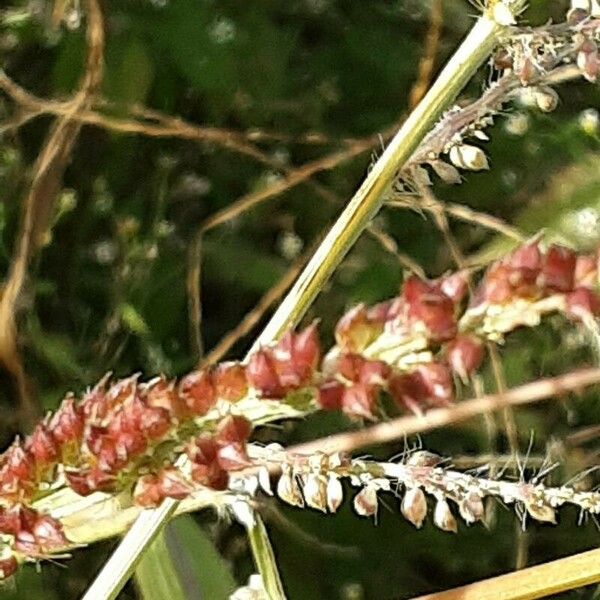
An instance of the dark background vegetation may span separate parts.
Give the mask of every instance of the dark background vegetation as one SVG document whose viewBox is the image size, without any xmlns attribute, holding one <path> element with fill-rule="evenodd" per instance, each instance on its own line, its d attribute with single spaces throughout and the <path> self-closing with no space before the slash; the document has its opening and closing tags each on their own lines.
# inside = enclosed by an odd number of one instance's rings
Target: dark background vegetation
<svg viewBox="0 0 600 600">
<path fill-rule="evenodd" d="M 107 372 L 180 375 L 199 360 L 188 310 L 189 247 L 204 220 L 242 195 L 272 184 L 288 170 L 346 148 L 350 140 L 383 132 L 404 114 L 423 50 L 430 4 L 422 0 L 256 0 L 105 0 L 107 42 L 102 96 L 114 104 L 103 111 L 120 118 L 131 116 L 128 107 L 136 103 L 202 125 L 239 131 L 261 130 L 277 133 L 281 139 L 256 142 L 271 162 L 270 166 L 214 143 L 122 134 L 103 127 L 85 126 L 74 148 L 44 247 L 36 254 L 20 301 L 19 341 L 30 392 L 42 411 L 54 408 L 67 390 L 81 391 Z M 444 534 L 429 524 L 419 533 L 400 517 L 396 501 L 391 496 L 376 525 L 353 514 L 348 501 L 338 515 L 329 517 L 269 503 L 264 514 L 290 599 L 403 598 L 512 570 L 519 551 L 530 565 L 595 546 L 599 534 L 592 521 L 578 527 L 576 512 L 564 511 L 557 526 L 530 526 L 524 538 L 513 513 L 498 505 L 491 527 L 459 525 L 459 535 Z M 495 122 L 486 147 L 491 165 L 489 173 L 469 174 L 461 187 L 435 186 L 438 199 L 462 203 L 502 217 L 531 234 L 545 227 L 547 233 L 577 247 L 592 247 L 600 241 L 600 170 L 597 116 L 599 87 L 575 81 L 563 87 L 558 110 L 550 116 L 516 105 Z M 287 271 L 295 259 L 330 225 L 382 148 L 376 142 L 369 151 L 311 178 L 334 194 L 328 202 L 309 184 L 301 184 L 252 208 L 206 234 L 201 248 L 202 340 L 209 351 Z M 0 18 L 0 54 L 5 72 L 23 87 L 42 98 L 66 98 L 80 78 L 85 50 L 85 28 L 71 12 L 70 27 L 51 25 L 51 2 L 4 2 Z M 166 536 L 190 598 L 220 598 L 233 579 L 244 583 L 253 568 L 243 532 L 208 513 L 181 520 Z M 589 395 L 517 411 L 521 450 L 525 452 L 534 431 L 531 455 L 562 461 L 552 480 L 562 481 L 597 461 L 598 443 L 570 444 L 570 433 L 600 421 L 598 395 Z M 360 301 L 372 302 L 396 294 L 404 274 L 400 262 L 370 236 L 364 234 L 307 316 L 319 316 L 327 333 L 344 309 Z M 540 328 L 514 334 L 499 352 L 509 386 L 594 360 L 584 334 L 556 318 Z M 35 158 L 51 119 L 42 116 L 0 137 L 0 269 L 6 275 L 19 235 L 20 209 Z M 58 599 L 77 598 L 115 546 L 112 541 L 78 553 L 69 562 L 24 568 L 13 586 L 0 590 L 1 597 Z M 454 267 L 448 249 L 429 216 L 387 207 L 376 222 L 432 277 Z M 495 439 L 480 419 L 460 427 L 423 435 L 424 447 L 452 457 L 473 457 L 507 450 L 500 420 Z M 476 9 L 464 0 L 443 0 L 444 23 L 435 65 L 439 69 L 471 25 Z M 337 416 L 318 416 L 266 432 L 262 437 L 292 442 L 315 438 L 353 425 Z M 14 379 L 5 374 L 0 389 L 0 442 L 4 447 L 23 426 Z M 497 237 L 483 228 L 452 221 L 453 233 L 466 256 L 484 248 Z M 563 17 L 567 2 L 533 0 L 524 18 L 535 25 Z M 253 333 L 237 342 L 227 356 L 240 358 L 252 342 Z M 14 104 L 6 96 L 0 99 L 1 119 L 14 117 Z M 480 92 L 488 74 L 482 73 L 465 93 L 473 98 Z M 371 453 L 386 458 L 403 450 L 401 442 Z M 588 588 L 563 597 L 593 598 L 596 591 Z M 212 539 L 224 559 L 211 555 L 208 540 Z M 121 598 L 140 596 L 131 583 Z M 310 144 L 301 138 L 315 132 Z"/>
</svg>

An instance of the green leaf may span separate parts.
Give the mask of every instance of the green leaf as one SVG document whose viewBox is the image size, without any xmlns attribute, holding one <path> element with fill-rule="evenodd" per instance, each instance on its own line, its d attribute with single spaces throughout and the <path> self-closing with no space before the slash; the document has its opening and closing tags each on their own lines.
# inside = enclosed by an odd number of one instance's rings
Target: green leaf
<svg viewBox="0 0 600 600">
<path fill-rule="evenodd" d="M 141 597 L 145 600 L 187 600 L 176 568 L 168 549 L 165 532 L 162 532 L 152 544 L 143 557 L 137 568 L 135 575 L 135 580 L 139 589 Z"/>
<path fill-rule="evenodd" d="M 229 566 L 216 549 L 211 539 L 199 525 L 188 515 L 184 515 L 171 522 L 166 531 L 166 540 L 171 559 L 174 560 L 186 598 L 209 598 L 213 600 L 227 600 L 232 592 L 238 587 L 231 573 Z"/>
<path fill-rule="evenodd" d="M 149 329 L 144 319 L 135 307 L 127 302 L 121 305 L 121 319 L 125 327 L 134 334 L 141 336 L 145 336 L 149 333 Z"/>
</svg>

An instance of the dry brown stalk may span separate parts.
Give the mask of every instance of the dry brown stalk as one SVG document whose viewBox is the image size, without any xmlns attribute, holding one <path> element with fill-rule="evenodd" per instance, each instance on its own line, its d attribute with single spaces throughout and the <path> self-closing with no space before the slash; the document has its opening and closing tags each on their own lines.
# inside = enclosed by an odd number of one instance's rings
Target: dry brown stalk
<svg viewBox="0 0 600 600">
<path fill-rule="evenodd" d="M 441 0 L 433 0 L 430 9 L 428 26 L 424 41 L 424 51 L 418 65 L 418 73 L 417 78 L 409 94 L 409 108 L 413 109 L 424 96 L 431 83 L 435 63 L 435 59 L 438 51 L 443 23 L 443 9 Z"/>
<path fill-rule="evenodd" d="M 8 276 L 3 288 L 0 304 L 0 361 L 15 380 L 21 405 L 23 424 L 27 427 L 34 423 L 38 410 L 27 389 L 27 383 L 18 348 L 16 319 L 18 302 L 26 277 L 30 258 L 40 246 L 47 229 L 55 198 L 60 188 L 62 177 L 81 126 L 75 116 L 89 107 L 100 84 L 103 72 L 104 28 L 102 12 L 98 0 L 86 0 L 88 53 L 85 70 L 79 89 L 70 102 L 64 114 L 57 119 L 49 132 L 35 163 L 31 185 L 23 201 L 23 214 L 18 243 Z"/>
<path fill-rule="evenodd" d="M 291 453 L 308 454 L 318 451 L 327 453 L 340 452 L 348 452 L 367 446 L 382 444 L 442 427 L 454 425 L 476 416 L 486 413 L 503 409 L 508 406 L 518 406 L 533 403 L 566 393 L 580 390 L 600 383 L 600 368 L 587 368 L 556 377 L 543 379 L 508 390 L 503 393 L 489 394 L 462 402 L 449 408 L 432 409 L 421 416 L 404 416 L 360 430 L 337 434 L 321 439 L 298 445 L 289 449 Z"/>
</svg>

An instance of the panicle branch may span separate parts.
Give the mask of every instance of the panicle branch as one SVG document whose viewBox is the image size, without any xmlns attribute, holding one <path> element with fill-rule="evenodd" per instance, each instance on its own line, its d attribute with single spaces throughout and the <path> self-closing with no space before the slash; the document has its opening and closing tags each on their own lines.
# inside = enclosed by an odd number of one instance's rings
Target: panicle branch
<svg viewBox="0 0 600 600">
<path fill-rule="evenodd" d="M 469 272 L 452 273 L 431 281 L 409 275 L 399 296 L 374 306 L 356 306 L 340 319 L 335 330 L 336 345 L 322 357 L 316 322 L 299 332 L 288 332 L 279 342 L 257 349 L 246 363 L 231 362 L 191 372 L 176 382 L 160 376 L 143 383 L 137 375 L 113 382 L 107 376 L 78 400 L 69 394 L 55 413 L 47 416 L 24 441 L 19 439 L 0 457 L 0 519 L 5 575 L 12 573 L 20 562 L 36 560 L 72 547 L 56 509 L 48 509 L 48 500 L 67 488 L 81 497 L 101 492 L 142 508 L 158 505 L 164 498 L 184 499 L 201 489 L 229 491 L 260 458 L 249 442 L 253 428 L 274 420 L 299 417 L 315 410 L 340 410 L 353 419 L 372 421 L 379 419 L 382 397 L 389 397 L 400 413 L 407 410 L 419 414 L 431 407 L 450 406 L 455 398 L 455 379 L 467 382 L 485 358 L 485 341 L 501 342 L 507 333 L 521 326 L 536 326 L 548 312 L 557 312 L 593 328 L 600 309 L 598 287 L 598 253 L 578 254 L 560 245 L 544 248 L 536 238 L 488 267 L 469 296 Z M 379 490 L 390 490 L 390 480 L 412 488 L 408 497 L 420 507 L 423 503 L 418 489 L 439 499 L 433 520 L 452 528 L 446 501 L 462 504 L 467 491 L 476 486 L 479 494 L 500 496 L 507 502 L 522 503 L 531 515 L 539 498 L 538 488 L 475 479 L 429 468 L 414 482 L 424 465 L 381 465 L 346 460 L 326 466 L 335 476 L 297 477 L 297 463 L 282 459 L 283 474 L 277 485 L 277 495 L 289 501 L 332 511 L 341 503 L 339 475 L 362 487 L 353 505 L 360 514 L 370 514 Z M 563 503 L 573 502 L 595 512 L 597 496 L 582 496 L 565 491 L 545 493 L 536 518 Z M 183 469 L 178 459 L 185 454 L 189 459 Z"/>
</svg>

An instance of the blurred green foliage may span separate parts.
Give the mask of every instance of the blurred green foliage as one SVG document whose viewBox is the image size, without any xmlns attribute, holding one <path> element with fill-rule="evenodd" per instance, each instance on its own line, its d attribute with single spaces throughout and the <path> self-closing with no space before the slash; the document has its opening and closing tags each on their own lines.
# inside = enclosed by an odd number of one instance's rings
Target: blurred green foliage
<svg viewBox="0 0 600 600">
<path fill-rule="evenodd" d="M 277 133 L 282 140 L 259 142 L 272 167 L 213 143 L 122 134 L 103 127 L 86 126 L 79 137 L 58 198 L 50 236 L 33 263 L 21 307 L 20 338 L 27 374 L 42 410 L 54 408 L 67 390 L 81 391 L 108 371 L 179 374 L 195 365 L 186 286 L 189 248 L 201 222 L 245 193 L 268 185 L 287 170 L 345 147 L 343 140 L 379 133 L 398 120 L 406 109 L 426 33 L 429 2 L 422 0 L 256 0 L 104 0 L 107 40 L 102 95 L 110 103 L 105 114 L 127 118 L 134 103 L 201 125 L 238 131 L 263 130 Z M 563 513 L 559 526 L 530 528 L 523 543 L 514 515 L 498 505 L 492 527 L 462 527 L 456 537 L 427 526 L 417 533 L 400 516 L 394 499 L 376 523 L 357 519 L 347 503 L 334 518 L 268 503 L 265 516 L 290 599 L 404 598 L 513 569 L 518 544 L 527 543 L 530 564 L 582 550 L 599 543 L 593 522 L 577 526 L 577 514 Z M 599 88 L 580 82 L 565 85 L 559 110 L 548 116 L 515 105 L 490 130 L 491 172 L 468 176 L 461 187 L 435 186 L 440 199 L 462 203 L 504 218 L 532 234 L 540 229 L 574 246 L 591 247 L 600 242 Z M 324 201 L 310 185 L 299 185 L 205 234 L 202 246 L 202 337 L 208 350 L 281 278 L 301 248 L 306 247 L 333 221 L 342 204 Z M 235 581 L 243 584 L 253 569 L 243 532 L 207 513 L 175 521 L 139 571 L 139 586 L 129 585 L 121 598 L 225 598 Z M 16 0 L 0 9 L 0 53 L 6 73 L 26 89 L 43 98 L 65 98 L 77 85 L 85 53 L 84 24 L 69 12 L 70 27 L 51 26 L 51 2 Z M 403 276 L 398 261 L 368 236 L 362 237 L 306 318 L 320 317 L 326 333 L 346 307 L 360 301 L 372 302 L 395 294 Z M 597 394 L 518 411 L 516 415 L 523 453 L 532 437 L 531 455 L 546 455 L 550 443 L 561 465 L 555 480 L 571 477 L 600 446 L 570 447 L 564 441 L 572 428 L 600 423 Z M 500 351 L 507 381 L 510 386 L 594 360 L 586 336 L 555 319 L 538 330 L 516 333 Z M 18 236 L 20 208 L 34 160 L 50 120 L 42 116 L 0 138 L 0 269 L 6 275 Z M 105 543 L 79 553 L 63 567 L 45 562 L 40 573 L 24 568 L 13 589 L 0 590 L 2 598 L 78 598 L 115 544 Z M 398 241 L 399 248 L 433 276 L 453 267 L 447 248 L 432 222 L 420 214 L 385 208 L 377 223 Z M 428 449 L 455 457 L 507 451 L 501 429 L 494 441 L 479 421 L 427 435 L 421 441 Z M 310 439 L 353 426 L 338 416 L 317 416 L 262 433 L 264 438 L 290 442 Z M 313 177 L 343 201 L 351 196 L 373 157 L 369 152 Z M 445 20 L 436 64 L 441 66 L 469 27 L 475 8 L 463 0 L 444 1 Z M 465 255 L 502 248 L 505 241 L 479 227 L 452 222 L 453 231 Z M 7 376 L 1 389 L 0 441 L 4 447 L 19 430 L 14 387 Z M 524 18 L 534 25 L 562 17 L 567 2 L 533 0 Z M 7 121 L 15 111 L 10 99 L 0 98 L 0 118 Z M 314 145 L 293 140 L 316 131 L 326 142 Z M 403 450 L 401 443 L 371 451 L 385 458 Z M 230 355 L 239 357 L 252 343 L 249 337 L 236 344 Z M 487 76 L 483 72 L 466 93 L 477 96 Z M 589 588 L 563 597 L 593 598 Z M 486 373 L 487 390 L 495 385 Z"/>
</svg>

